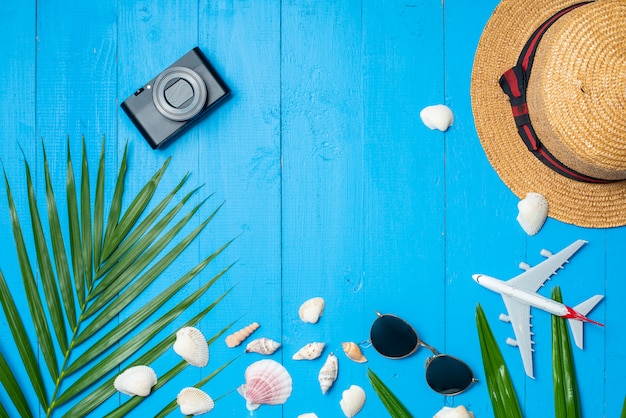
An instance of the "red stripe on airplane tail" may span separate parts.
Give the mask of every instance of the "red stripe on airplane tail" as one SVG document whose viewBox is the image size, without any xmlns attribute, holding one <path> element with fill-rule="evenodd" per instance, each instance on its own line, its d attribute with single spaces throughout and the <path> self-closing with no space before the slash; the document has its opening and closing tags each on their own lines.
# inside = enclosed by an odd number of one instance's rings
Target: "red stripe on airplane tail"
<svg viewBox="0 0 626 418">
<path fill-rule="evenodd" d="M 590 319 L 579 313 L 574 310 L 573 308 L 566 306 L 568 313 L 562 316 L 563 317 L 567 319 L 574 319 L 586 322 L 589 322 L 600 326 L 604 326 L 604 324 L 598 322 Z"/>
</svg>

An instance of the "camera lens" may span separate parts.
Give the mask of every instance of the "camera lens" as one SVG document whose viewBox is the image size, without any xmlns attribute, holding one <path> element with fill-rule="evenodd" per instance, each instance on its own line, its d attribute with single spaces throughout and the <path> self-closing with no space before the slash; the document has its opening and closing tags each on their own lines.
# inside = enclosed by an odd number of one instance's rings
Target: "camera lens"
<svg viewBox="0 0 626 418">
<path fill-rule="evenodd" d="M 201 76 L 190 68 L 182 67 L 170 67 L 158 76 L 154 83 L 153 94 L 153 101 L 157 109 L 161 114 L 169 119 L 176 121 L 184 121 L 192 118 L 200 112 L 204 108 L 207 98 L 207 88 L 205 83 Z"/>
</svg>

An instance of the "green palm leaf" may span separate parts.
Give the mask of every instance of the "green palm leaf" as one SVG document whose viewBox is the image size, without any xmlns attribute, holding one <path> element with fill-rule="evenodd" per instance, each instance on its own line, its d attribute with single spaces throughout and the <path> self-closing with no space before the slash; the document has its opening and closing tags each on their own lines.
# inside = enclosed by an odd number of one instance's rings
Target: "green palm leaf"
<svg viewBox="0 0 626 418">
<path fill-rule="evenodd" d="M 412 418 L 413 416 L 404 405 L 381 379 L 372 370 L 368 368 L 367 375 L 371 384 L 379 398 L 380 398 L 392 418 Z"/>
<path fill-rule="evenodd" d="M 10 365 L 0 351 L 0 383 L 5 389 L 15 410 L 22 416 L 35 416 L 40 408 L 49 416 L 60 406 L 77 397 L 81 398 L 67 414 L 82 417 L 116 393 L 109 375 L 123 363 L 151 364 L 170 348 L 174 340 L 173 334 L 161 341 L 154 341 L 156 336 L 196 303 L 233 265 L 228 266 L 195 289 L 187 290 L 189 284 L 233 242 L 227 242 L 177 279 L 141 307 L 133 308 L 131 302 L 141 295 L 185 250 L 215 217 L 221 205 L 182 236 L 192 220 L 196 219 L 206 199 L 188 209 L 188 204 L 200 188 L 195 188 L 180 198 L 176 198 L 187 180 L 188 174 L 159 202 L 153 203 L 154 196 L 169 164 L 169 158 L 135 196 L 129 199 L 123 194 L 128 161 L 128 145 L 124 151 L 109 207 L 105 209 L 105 157 L 103 140 L 92 201 L 86 146 L 83 138 L 80 179 L 76 179 L 68 144 L 65 198 L 67 218 L 63 229 L 45 149 L 43 158 L 48 229 L 44 228 L 29 167 L 25 162 L 25 185 L 33 243 L 36 261 L 31 260 L 7 175 L 4 172 L 9 212 L 29 314 L 19 311 L 6 280 L 0 271 L 0 303 L 22 362 Z M 231 290 L 227 290 L 185 324 L 194 325 L 204 318 Z M 92 338 L 121 313 L 127 318 L 97 338 Z M 158 383 L 160 388 L 184 368 L 180 364 Z M 183 294 L 187 295 L 165 313 L 161 309 L 169 299 L 181 299 Z M 37 341 L 30 341 L 25 324 L 32 324 Z M 38 404 L 29 406 L 27 393 L 35 392 Z M 16 368 L 24 369 L 29 381 L 20 381 Z M 64 384 L 72 374 L 80 374 L 72 385 Z M 1 405 L 0 416 L 8 415 L 7 405 Z M 45 361 L 38 363 L 38 349 Z M 227 366 L 229 362 L 217 369 L 211 377 Z M 126 208 L 121 203 L 126 200 L 130 202 Z M 77 348 L 84 354 L 76 357 Z"/>
</svg>

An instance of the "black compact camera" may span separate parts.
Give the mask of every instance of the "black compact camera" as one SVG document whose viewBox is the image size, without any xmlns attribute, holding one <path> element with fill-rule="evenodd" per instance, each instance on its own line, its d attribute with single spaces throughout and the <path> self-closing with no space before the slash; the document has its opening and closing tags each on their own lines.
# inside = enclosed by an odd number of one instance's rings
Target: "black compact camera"
<svg viewBox="0 0 626 418">
<path fill-rule="evenodd" d="M 122 108 L 142 134 L 153 149 L 158 147 L 177 136 L 226 100 L 232 92 L 197 46 L 182 57 L 129 97 L 121 104 Z"/>
</svg>

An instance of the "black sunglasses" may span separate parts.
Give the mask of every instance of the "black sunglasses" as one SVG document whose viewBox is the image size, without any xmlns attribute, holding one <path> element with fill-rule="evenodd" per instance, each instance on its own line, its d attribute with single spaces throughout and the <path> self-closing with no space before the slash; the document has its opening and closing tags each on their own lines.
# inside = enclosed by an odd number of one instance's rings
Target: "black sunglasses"
<svg viewBox="0 0 626 418">
<path fill-rule="evenodd" d="M 376 313 L 378 317 L 372 324 L 370 332 L 370 341 L 375 350 L 385 357 L 392 359 L 401 359 L 413 354 L 421 345 L 429 350 L 434 354 L 426 360 L 425 366 L 427 383 L 434 391 L 447 396 L 457 395 L 467 390 L 472 383 L 476 381 L 472 371 L 467 364 L 455 357 L 440 352 L 420 339 L 415 329 L 402 319 L 394 315 Z"/>
</svg>

